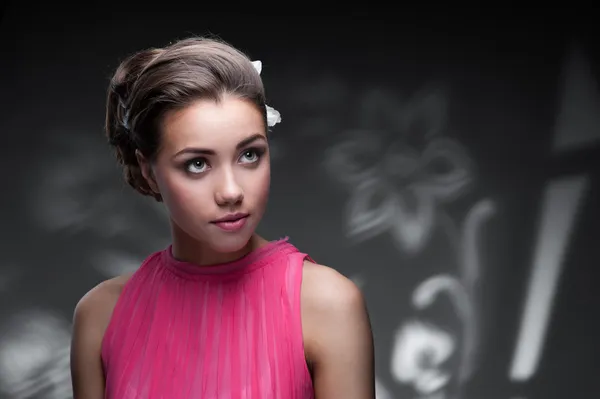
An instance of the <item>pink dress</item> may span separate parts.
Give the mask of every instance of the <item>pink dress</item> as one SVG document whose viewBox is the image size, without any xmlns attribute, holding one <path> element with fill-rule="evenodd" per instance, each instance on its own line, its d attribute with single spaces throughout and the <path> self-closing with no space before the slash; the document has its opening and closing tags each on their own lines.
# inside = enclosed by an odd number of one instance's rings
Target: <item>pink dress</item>
<svg viewBox="0 0 600 399">
<path fill-rule="evenodd" d="M 285 240 L 271 242 L 235 262 L 207 267 L 201 267 L 175 260 L 172 256 L 170 247 L 148 257 L 126 284 L 115 307 L 102 343 L 102 357 L 106 381 L 106 398 L 115 399 L 242 399 L 305 399 L 314 397 L 312 382 L 305 360 L 300 311 L 300 294 L 303 261 L 309 258 Z"/>
</svg>

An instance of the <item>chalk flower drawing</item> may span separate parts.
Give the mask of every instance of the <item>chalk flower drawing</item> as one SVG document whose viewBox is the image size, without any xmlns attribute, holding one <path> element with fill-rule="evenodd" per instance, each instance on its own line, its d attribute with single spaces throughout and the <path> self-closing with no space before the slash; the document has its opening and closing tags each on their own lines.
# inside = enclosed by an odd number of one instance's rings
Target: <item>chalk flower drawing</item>
<svg viewBox="0 0 600 399">
<path fill-rule="evenodd" d="M 332 147 L 326 154 L 326 168 L 336 181 L 344 183 L 351 193 L 347 206 L 347 235 L 359 242 L 389 232 L 399 250 L 412 256 L 424 250 L 435 227 L 440 227 L 454 249 L 459 270 L 430 276 L 416 286 L 412 294 L 412 305 L 418 314 L 428 308 L 444 294 L 449 300 L 461 322 L 462 328 L 459 334 L 452 334 L 433 323 L 421 320 L 419 316 L 400 324 L 394 339 L 390 366 L 392 375 L 397 382 L 411 386 L 420 399 L 442 399 L 448 397 L 450 381 L 455 379 L 459 388 L 471 376 L 479 337 L 479 313 L 477 307 L 477 286 L 480 270 L 478 241 L 481 225 L 495 212 L 493 203 L 486 199 L 477 202 L 468 212 L 461 227 L 439 206 L 458 198 L 473 180 L 472 164 L 461 144 L 442 134 L 446 124 L 446 100 L 440 91 L 425 91 L 404 102 L 399 101 L 389 93 L 375 90 L 366 95 L 359 109 L 360 127 L 346 131 L 344 139 Z M 377 398 L 392 399 L 391 391 L 377 378 Z M 458 356 L 458 370 L 443 369 L 452 356 Z M 361 275 L 359 280 L 362 286 L 367 284 L 365 277 Z"/>
<path fill-rule="evenodd" d="M 392 358 L 392 374 L 396 380 L 404 384 L 411 384 L 419 394 L 431 394 L 438 391 L 448 383 L 451 377 L 450 372 L 442 370 L 440 366 L 449 359 L 453 352 L 456 344 L 452 335 L 435 326 L 416 320 L 412 320 L 405 323 L 403 327 L 397 331 Z"/>
<path fill-rule="evenodd" d="M 413 101 L 403 104 L 383 92 L 375 91 L 366 96 L 361 108 L 362 124 L 370 127 L 347 131 L 347 137 L 327 152 L 327 167 L 334 178 L 350 185 L 352 193 L 347 208 L 347 236 L 360 240 L 371 238 L 384 232 L 390 232 L 399 248 L 406 253 L 417 253 L 426 245 L 436 221 L 436 204 L 454 199 L 459 196 L 471 181 L 470 161 L 459 143 L 440 134 L 445 123 L 445 99 L 439 92 L 427 92 L 417 96 Z"/>
<path fill-rule="evenodd" d="M 11 398 L 22 399 L 42 397 L 50 399 L 61 399 L 72 398 L 71 382 L 69 365 L 70 345 L 70 327 L 69 322 L 53 312 L 35 309 L 22 312 L 5 320 L 6 325 L 0 345 L 0 395 L 4 394 Z"/>
</svg>

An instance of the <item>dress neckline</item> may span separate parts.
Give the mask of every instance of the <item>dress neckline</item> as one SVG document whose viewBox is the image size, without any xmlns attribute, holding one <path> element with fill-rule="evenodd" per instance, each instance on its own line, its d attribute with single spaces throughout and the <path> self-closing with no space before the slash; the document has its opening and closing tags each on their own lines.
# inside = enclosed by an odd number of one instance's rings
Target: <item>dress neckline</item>
<svg viewBox="0 0 600 399">
<path fill-rule="evenodd" d="M 172 253 L 172 244 L 163 250 L 161 256 L 162 263 L 171 271 L 181 277 L 191 279 L 216 278 L 236 275 L 245 274 L 260 268 L 271 262 L 273 257 L 293 252 L 298 250 L 293 245 L 288 242 L 288 236 L 281 239 L 269 242 L 266 244 L 253 250 L 242 257 L 234 261 L 206 266 L 201 266 L 188 262 L 175 259 Z"/>
</svg>

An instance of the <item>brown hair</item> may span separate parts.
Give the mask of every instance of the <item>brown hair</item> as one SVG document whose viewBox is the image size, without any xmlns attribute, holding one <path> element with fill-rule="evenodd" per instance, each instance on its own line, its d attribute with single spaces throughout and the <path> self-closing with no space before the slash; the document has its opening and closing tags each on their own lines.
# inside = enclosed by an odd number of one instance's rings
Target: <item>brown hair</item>
<svg viewBox="0 0 600 399">
<path fill-rule="evenodd" d="M 160 128 L 165 112 L 183 108 L 200 99 L 206 99 L 220 102 L 224 94 L 229 94 L 245 99 L 254 104 L 263 115 L 266 127 L 265 94 L 261 78 L 246 55 L 223 41 L 212 38 L 190 38 L 178 41 L 166 47 L 149 49 L 138 52 L 125 59 L 118 67 L 110 83 L 107 99 L 105 129 L 110 144 L 114 147 L 118 161 L 123 167 L 126 181 L 140 193 L 153 197 L 158 201 L 162 201 L 161 196 L 152 191 L 142 175 L 135 153 L 137 149 L 150 161 L 154 160 L 160 146 Z"/>
</svg>

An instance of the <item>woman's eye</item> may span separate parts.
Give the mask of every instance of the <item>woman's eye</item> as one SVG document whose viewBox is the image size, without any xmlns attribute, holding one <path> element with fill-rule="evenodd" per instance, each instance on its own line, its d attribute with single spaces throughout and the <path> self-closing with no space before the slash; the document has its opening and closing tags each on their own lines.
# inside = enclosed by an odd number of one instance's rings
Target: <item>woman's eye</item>
<svg viewBox="0 0 600 399">
<path fill-rule="evenodd" d="M 206 167 L 207 166 L 205 161 L 201 159 L 196 159 L 187 163 L 186 168 L 190 173 L 201 173 L 205 171 Z"/>
<path fill-rule="evenodd" d="M 249 150 L 247 150 L 242 153 L 241 161 L 245 163 L 253 163 L 258 161 L 260 157 L 259 151 L 252 149 Z"/>
</svg>

